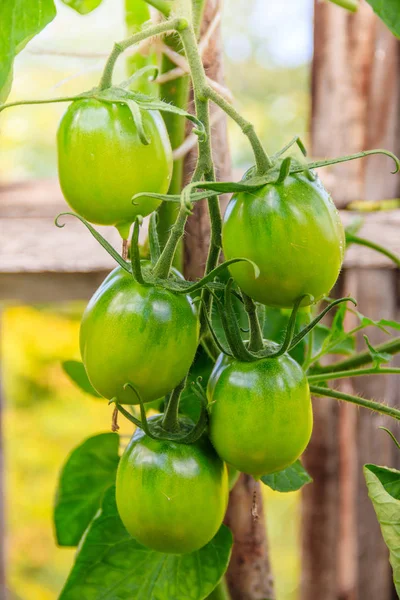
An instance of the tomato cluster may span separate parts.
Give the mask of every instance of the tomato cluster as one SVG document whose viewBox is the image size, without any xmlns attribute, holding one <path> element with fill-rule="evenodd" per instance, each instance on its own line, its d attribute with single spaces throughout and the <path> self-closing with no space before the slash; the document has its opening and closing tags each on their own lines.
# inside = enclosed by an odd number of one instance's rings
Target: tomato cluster
<svg viewBox="0 0 400 600">
<path fill-rule="evenodd" d="M 165 414 L 173 411 L 173 390 L 182 385 L 192 364 L 199 344 L 199 312 L 190 293 L 181 293 L 157 278 L 155 264 L 141 263 L 147 277 L 137 279 L 133 268 L 118 267 L 110 273 L 91 299 L 83 316 L 80 339 L 82 357 L 90 382 L 100 395 L 119 405 L 140 403 L 143 429 L 138 428 L 121 458 L 116 485 L 117 505 L 126 529 L 140 542 L 157 551 L 177 553 L 193 552 L 208 543 L 219 529 L 227 506 L 229 482 L 233 484 L 239 471 L 258 477 L 287 468 L 301 455 L 311 438 L 312 412 L 308 382 L 301 366 L 286 352 L 269 352 L 249 353 L 247 341 L 243 340 L 244 357 L 222 352 L 213 369 L 207 387 L 208 411 L 208 431 L 200 431 L 187 417 L 178 417 L 167 430 Z M 228 266 L 237 286 L 235 294 L 264 305 L 285 308 L 316 302 L 329 292 L 337 279 L 343 259 L 344 237 L 338 214 L 327 192 L 311 173 L 290 173 L 282 180 L 270 181 L 252 193 L 244 191 L 233 195 L 226 212 L 221 236 L 225 259 L 248 259 Z M 62 120 L 58 135 L 60 181 L 66 200 L 77 213 L 94 224 L 115 225 L 126 239 L 135 217 L 153 212 L 161 201 L 144 195 L 133 203 L 131 198 L 138 193 L 166 193 L 172 169 L 171 148 L 160 114 L 143 110 L 143 125 L 149 144 L 143 144 L 127 105 L 89 100 L 74 101 Z M 143 421 L 145 403 L 166 397 L 166 413 Z"/>
</svg>

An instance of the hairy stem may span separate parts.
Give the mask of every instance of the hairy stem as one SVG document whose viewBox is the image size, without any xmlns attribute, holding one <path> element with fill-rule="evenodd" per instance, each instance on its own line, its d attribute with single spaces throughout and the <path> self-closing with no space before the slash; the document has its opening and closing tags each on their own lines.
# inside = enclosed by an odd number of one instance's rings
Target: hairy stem
<svg viewBox="0 0 400 600">
<path fill-rule="evenodd" d="M 370 364 L 373 362 L 373 358 L 368 350 L 367 350 L 342 361 L 316 369 L 313 375 L 316 373 L 333 373 L 352 370 L 364 365 Z M 388 353 L 393 355 L 400 352 L 400 337 L 397 337 L 388 342 L 376 346 L 375 349 L 378 352 Z"/>
<path fill-rule="evenodd" d="M 262 175 L 271 168 L 272 163 L 269 157 L 265 151 L 261 142 L 255 132 L 253 124 L 241 116 L 232 105 L 227 102 L 219 93 L 209 86 L 206 87 L 206 96 L 222 109 L 231 119 L 235 121 L 242 131 L 248 138 L 253 150 L 258 174 Z"/>
<path fill-rule="evenodd" d="M 183 390 L 186 384 L 187 376 L 171 393 L 169 398 L 168 403 L 162 422 L 162 426 L 164 430 L 171 432 L 175 432 L 179 430 L 179 426 L 178 417 L 180 397 Z"/>
<path fill-rule="evenodd" d="M 257 352 L 263 349 L 263 337 L 261 328 L 260 323 L 258 318 L 257 309 L 256 305 L 252 299 L 243 292 L 242 293 L 242 297 L 244 302 L 244 306 L 248 317 L 250 330 L 249 350 L 253 352 Z"/>
<path fill-rule="evenodd" d="M 121 54 L 129 47 L 151 37 L 173 31 L 177 31 L 187 26 L 187 20 L 175 18 L 161 23 L 145 29 L 120 42 L 115 43 L 113 50 L 110 55 L 105 66 L 100 82 L 99 87 L 100 91 L 106 89 L 112 85 L 112 78 L 113 72 L 116 62 Z"/>
<path fill-rule="evenodd" d="M 386 256 L 395 264 L 400 268 L 400 257 L 383 247 L 371 241 L 354 235 L 346 232 L 346 239 L 347 243 L 352 243 L 370 248 Z"/>
<path fill-rule="evenodd" d="M 328 397 L 352 403 L 382 414 L 389 416 L 400 421 L 400 410 L 385 405 L 381 403 L 370 400 L 367 400 L 360 397 L 343 393 L 333 389 L 314 386 L 310 386 L 310 392 L 315 396 Z"/>
<path fill-rule="evenodd" d="M 318 374 L 308 375 L 308 382 L 314 382 L 327 381 L 336 379 L 354 377 L 366 375 L 393 374 L 400 374 L 400 368 L 383 368 L 379 369 L 373 368 L 361 369 L 347 370 L 330 373 L 326 373 Z"/>
</svg>

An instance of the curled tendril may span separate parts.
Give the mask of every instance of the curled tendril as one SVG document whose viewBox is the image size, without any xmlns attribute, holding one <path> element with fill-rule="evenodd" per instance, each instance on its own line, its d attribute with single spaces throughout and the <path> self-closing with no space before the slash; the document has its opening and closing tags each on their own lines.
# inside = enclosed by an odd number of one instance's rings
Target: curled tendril
<svg viewBox="0 0 400 600">
<path fill-rule="evenodd" d="M 307 156 L 307 151 L 304 144 L 299 136 L 295 136 L 293 139 L 280 150 L 271 157 L 272 160 L 279 158 L 281 156 L 295 144 L 297 145 L 304 156 Z"/>
<path fill-rule="evenodd" d="M 317 161 L 308 163 L 308 168 L 311 169 L 319 168 L 340 163 L 358 159 L 373 155 L 384 155 L 390 157 L 395 162 L 396 167 L 392 174 L 396 174 L 400 169 L 400 161 L 398 157 L 393 153 L 387 150 L 383 149 L 374 149 L 372 150 L 364 151 L 350 155 L 329 159 L 322 161 Z M 299 172 L 304 169 L 304 166 L 299 166 L 292 169 L 292 172 Z"/>
<path fill-rule="evenodd" d="M 79 215 L 75 213 L 69 212 L 63 212 L 58 215 L 55 220 L 55 224 L 58 228 L 62 228 L 66 225 L 59 222 L 60 217 L 65 216 L 72 216 L 80 220 L 87 228 L 93 236 L 108 253 L 123 269 L 129 273 L 131 273 L 131 269 L 129 263 L 124 260 L 120 255 L 103 236 L 92 227 L 84 218 Z"/>
<path fill-rule="evenodd" d="M 326 314 L 336 306 L 342 303 L 347 302 L 352 302 L 357 307 L 357 303 L 355 299 L 351 297 L 345 297 L 331 302 L 311 323 L 299 332 L 293 339 L 289 348 L 291 350 L 298 345 L 298 344 L 322 319 Z"/>
</svg>

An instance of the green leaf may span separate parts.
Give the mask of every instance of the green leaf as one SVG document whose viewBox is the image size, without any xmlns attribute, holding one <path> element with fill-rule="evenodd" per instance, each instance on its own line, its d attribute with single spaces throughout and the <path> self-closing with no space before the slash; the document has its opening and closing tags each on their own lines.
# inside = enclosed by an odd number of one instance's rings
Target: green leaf
<svg viewBox="0 0 400 600">
<path fill-rule="evenodd" d="M 318 354 L 321 350 L 323 346 L 325 347 L 328 345 L 326 341 L 331 332 L 331 330 L 325 325 L 320 324 L 314 329 L 313 342 L 313 355 Z M 350 336 L 346 335 L 344 338 L 338 341 L 330 348 L 329 353 L 332 354 L 351 355 L 355 349 L 355 340 L 354 336 Z"/>
<path fill-rule="evenodd" d="M 68 376 L 82 391 L 95 397 L 99 398 L 102 396 L 94 389 L 89 380 L 83 363 L 79 361 L 70 360 L 62 362 L 62 367 L 64 371 Z"/>
<path fill-rule="evenodd" d="M 215 364 L 200 345 L 189 373 L 186 386 L 183 392 L 182 391 L 179 407 L 179 412 L 188 416 L 196 423 L 198 419 L 201 411 L 201 403 L 194 392 L 192 383 L 201 378 L 200 382 L 205 390 L 214 365 Z"/>
<path fill-rule="evenodd" d="M 223 525 L 212 541 L 200 550 L 190 554 L 177 555 L 160 553 L 147 549 L 131 537 L 125 529 L 118 514 L 115 499 L 115 488 L 111 488 L 105 495 L 101 512 L 93 521 L 84 540 L 71 573 L 62 592 L 59 600 L 131 600 L 203 600 L 215 587 L 223 575 L 228 565 L 232 543 L 231 531 Z"/>
<path fill-rule="evenodd" d="M 367 1 L 381 20 L 383 21 L 390 30 L 396 37 L 400 38 L 400 9 L 399 0 L 367 0 Z"/>
<path fill-rule="evenodd" d="M 357 311 L 354 311 L 360 321 L 360 325 L 365 328 L 370 326 L 374 326 L 380 329 L 386 333 L 389 333 L 386 328 L 390 327 L 400 331 L 400 323 L 396 321 L 384 319 L 374 320 L 370 318 L 363 315 Z"/>
<path fill-rule="evenodd" d="M 95 9 L 101 4 L 102 0 L 62 0 L 63 3 L 73 9 L 80 14 L 83 15 L 87 14 L 91 12 Z"/>
<path fill-rule="evenodd" d="M 60 546 L 76 546 L 101 505 L 104 493 L 110 486 L 114 485 L 118 463 L 119 437 L 116 433 L 103 433 L 90 438 L 73 450 L 62 470 L 58 486 L 54 514 L 54 519 L 57 541 Z"/>
<path fill-rule="evenodd" d="M 5 102 L 11 87 L 13 62 L 15 57 L 26 45 L 33 37 L 43 30 L 45 26 L 53 20 L 56 14 L 56 11 L 53 0 L 1 0 L 0 6 L 0 102 Z"/>
<path fill-rule="evenodd" d="M 284 492 L 291 492 L 296 491 L 312 481 L 312 479 L 303 466 L 299 459 L 297 461 L 285 469 L 281 471 L 268 475 L 261 476 L 261 481 L 275 491 Z"/>
<path fill-rule="evenodd" d="M 368 494 L 374 507 L 381 529 L 382 535 L 390 553 L 390 561 L 393 571 L 393 577 L 396 590 L 400 598 L 400 522 L 399 518 L 400 512 L 400 471 L 371 464 L 364 465 L 364 474 L 368 489 Z"/>
<path fill-rule="evenodd" d="M 364 334 L 364 339 L 368 347 L 369 352 L 371 356 L 374 367 L 378 369 L 381 364 L 387 363 L 391 361 L 393 357 L 391 354 L 384 352 L 380 352 L 375 349 L 370 343 L 368 337 Z"/>
</svg>

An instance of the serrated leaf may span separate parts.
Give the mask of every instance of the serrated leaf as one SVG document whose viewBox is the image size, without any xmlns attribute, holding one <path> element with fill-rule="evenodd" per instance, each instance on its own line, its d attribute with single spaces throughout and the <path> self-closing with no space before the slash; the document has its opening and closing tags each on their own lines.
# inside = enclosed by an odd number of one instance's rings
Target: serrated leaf
<svg viewBox="0 0 400 600">
<path fill-rule="evenodd" d="M 400 598 L 400 555 L 399 551 L 400 545 L 400 471 L 371 464 L 364 465 L 364 474 L 368 489 L 368 494 L 374 507 L 381 529 L 382 535 L 390 553 L 390 561 L 393 571 L 393 577 L 396 590 Z"/>
<path fill-rule="evenodd" d="M 80 389 L 86 393 L 95 397 L 99 398 L 102 396 L 94 389 L 89 380 L 84 366 L 82 362 L 73 360 L 72 360 L 62 362 L 62 367 L 64 371 L 68 376 Z"/>
<path fill-rule="evenodd" d="M 101 512 L 93 521 L 84 540 L 71 573 L 62 592 L 59 600 L 131 600 L 203 600 L 215 587 L 223 575 L 228 565 L 232 543 L 232 535 L 229 529 L 223 525 L 212 541 L 197 552 L 180 555 L 158 553 L 144 547 L 131 537 L 125 529 L 118 514 L 115 499 L 115 488 L 111 488 L 105 495 Z"/>
<path fill-rule="evenodd" d="M 45 26 L 53 20 L 56 14 L 55 4 L 53 0 L 1 0 L 0 6 L 0 102 L 5 102 L 11 87 L 13 62 L 15 57 L 26 45 L 33 37 L 43 30 Z"/>
<path fill-rule="evenodd" d="M 272 489 L 279 492 L 291 492 L 299 490 L 305 485 L 313 481 L 312 479 L 303 466 L 299 459 L 295 463 L 283 470 L 269 475 L 265 475 L 261 477 L 261 481 Z"/>
<path fill-rule="evenodd" d="M 370 354 L 372 359 L 373 366 L 378 369 L 381 364 L 387 363 L 391 361 L 393 357 L 391 354 L 384 352 L 380 352 L 375 349 L 370 343 L 368 337 L 364 334 L 364 339 L 366 343 Z"/>
<path fill-rule="evenodd" d="M 57 541 L 60 546 L 76 546 L 101 505 L 104 493 L 110 486 L 114 485 L 119 458 L 119 436 L 115 433 L 103 433 L 88 439 L 72 451 L 61 472 L 57 492 L 54 513 L 54 519 Z"/>
<path fill-rule="evenodd" d="M 380 329 L 386 333 L 389 333 L 386 328 L 390 327 L 400 331 L 400 323 L 396 321 L 384 319 L 374 320 L 361 314 L 360 312 L 354 311 L 360 321 L 360 325 L 363 327 L 374 326 Z"/>
<path fill-rule="evenodd" d="M 400 11 L 399 0 L 367 0 L 367 1 L 381 20 L 383 21 L 390 30 L 396 37 L 400 38 Z"/>
<path fill-rule="evenodd" d="M 313 355 L 315 355 L 321 351 L 322 347 L 327 345 L 325 341 L 330 335 L 330 328 L 324 325 L 318 324 L 313 331 Z M 343 339 L 334 344 L 329 350 L 329 354 L 335 354 L 350 355 L 354 352 L 355 348 L 355 340 L 354 336 L 348 336 L 346 335 Z"/>
<path fill-rule="evenodd" d="M 83 15 L 87 14 L 91 12 L 95 9 L 101 4 L 102 0 L 62 0 L 63 3 L 73 9 L 80 14 Z"/>
</svg>

